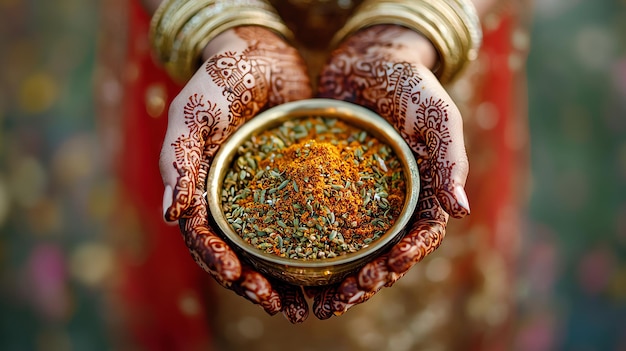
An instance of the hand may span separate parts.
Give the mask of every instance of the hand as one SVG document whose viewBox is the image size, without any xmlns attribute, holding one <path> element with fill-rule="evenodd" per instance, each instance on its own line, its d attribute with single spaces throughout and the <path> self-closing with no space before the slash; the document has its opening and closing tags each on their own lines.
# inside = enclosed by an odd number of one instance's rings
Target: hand
<svg viewBox="0 0 626 351">
<path fill-rule="evenodd" d="M 449 215 L 459 218 L 469 214 L 469 206 L 464 187 L 468 171 L 468 162 L 464 146 L 461 115 L 449 96 L 431 71 L 435 58 L 435 51 L 428 40 L 416 32 L 394 25 L 381 25 L 362 30 L 345 41 L 332 55 L 320 78 L 319 90 L 320 96 L 350 101 L 374 110 L 390 122 L 399 132 L 414 151 L 420 168 L 421 184 L 420 199 L 407 233 L 403 239 L 386 253 L 364 266 L 360 271 L 349 276 L 338 285 L 322 289 L 308 289 L 307 293 L 314 298 L 313 311 L 318 318 L 323 319 L 343 313 L 352 306 L 366 301 L 384 286 L 390 286 L 401 277 L 415 264 L 438 247 L 444 237 Z"/>
<path fill-rule="evenodd" d="M 223 286 L 260 305 L 271 315 L 282 311 L 291 322 L 300 322 L 307 318 L 308 308 L 300 288 L 269 281 L 266 277 L 243 264 L 227 244 L 209 226 L 205 184 L 211 160 L 222 142 L 240 125 L 254 116 L 262 109 L 290 101 L 311 97 L 310 84 L 304 64 L 298 53 L 272 32 L 259 27 L 241 27 L 226 32 L 211 41 L 204 52 L 207 60 L 189 81 L 170 105 L 168 125 L 160 157 L 160 168 L 165 187 L 163 203 L 165 220 L 178 221 L 186 244 L 197 263 Z"/>
</svg>

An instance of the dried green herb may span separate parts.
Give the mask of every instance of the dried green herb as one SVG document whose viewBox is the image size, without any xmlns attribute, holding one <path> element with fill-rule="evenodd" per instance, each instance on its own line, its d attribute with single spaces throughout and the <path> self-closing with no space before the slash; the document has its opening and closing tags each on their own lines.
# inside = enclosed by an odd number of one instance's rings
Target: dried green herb
<svg viewBox="0 0 626 351">
<path fill-rule="evenodd" d="M 383 235 L 393 224 L 401 211 L 405 196 L 405 180 L 401 164 L 389 146 L 381 143 L 368 133 L 336 119 L 316 117 L 291 120 L 253 137 L 241 146 L 231 168 L 223 181 L 222 205 L 226 218 L 234 230 L 247 242 L 266 252 L 295 259 L 317 259 L 330 258 L 359 250 Z"/>
</svg>

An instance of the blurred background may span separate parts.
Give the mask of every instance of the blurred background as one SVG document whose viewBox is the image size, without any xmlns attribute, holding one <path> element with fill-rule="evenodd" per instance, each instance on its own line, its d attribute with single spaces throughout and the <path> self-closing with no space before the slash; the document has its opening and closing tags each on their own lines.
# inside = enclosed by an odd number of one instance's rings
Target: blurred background
<svg viewBox="0 0 626 351">
<path fill-rule="evenodd" d="M 46 1 L 0 0 L 0 350 L 110 350 L 103 286 L 114 274 L 113 254 L 105 239 L 104 224 L 111 212 L 116 194 L 116 181 L 107 174 L 97 131 L 97 105 L 94 95 L 97 61 L 99 8 L 97 1 L 71 0 Z M 626 0 L 536 0 L 531 35 L 531 52 L 527 63 L 529 86 L 529 119 L 531 131 L 532 191 L 524 231 L 517 284 L 519 312 L 516 347 L 523 350 L 626 350 Z"/>
</svg>

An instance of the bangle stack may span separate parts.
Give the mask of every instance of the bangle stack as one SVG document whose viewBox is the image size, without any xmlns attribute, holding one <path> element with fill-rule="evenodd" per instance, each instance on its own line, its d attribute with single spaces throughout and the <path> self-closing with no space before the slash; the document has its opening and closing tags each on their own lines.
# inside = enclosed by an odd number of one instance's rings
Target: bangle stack
<svg viewBox="0 0 626 351">
<path fill-rule="evenodd" d="M 201 64 L 202 51 L 209 41 L 225 31 L 238 26 L 261 26 L 272 30 L 288 39 L 292 39 L 292 34 L 269 3 L 263 0 L 164 0 L 153 16 L 150 25 L 150 39 L 157 57 L 163 64 L 170 76 L 176 81 L 185 82 L 192 76 Z"/>
<path fill-rule="evenodd" d="M 438 53 L 439 61 L 433 71 L 442 83 L 448 83 L 454 80 L 466 65 L 476 58 L 482 41 L 482 32 L 479 19 L 474 6 L 470 0 L 419 0 L 413 1 L 391 0 L 365 0 L 335 37 L 333 41 L 335 45 L 350 35 L 365 27 L 382 24 L 393 24 L 400 25 L 419 32 L 431 41 Z"/>
</svg>

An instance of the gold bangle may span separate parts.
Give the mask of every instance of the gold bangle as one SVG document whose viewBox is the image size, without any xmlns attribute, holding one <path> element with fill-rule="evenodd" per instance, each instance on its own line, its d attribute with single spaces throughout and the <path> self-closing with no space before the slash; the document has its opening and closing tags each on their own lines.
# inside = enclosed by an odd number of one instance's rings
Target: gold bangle
<svg viewBox="0 0 626 351">
<path fill-rule="evenodd" d="M 468 63 L 476 58 L 482 39 L 482 33 L 478 16 L 472 3 L 468 0 L 401 1 L 397 0 L 366 0 L 333 39 L 333 45 L 337 45 L 348 36 L 366 27 L 382 24 L 393 24 L 400 25 L 419 32 L 428 38 L 434 46 L 439 56 L 439 62 L 433 71 L 442 83 L 448 83 L 454 80 Z"/>
<path fill-rule="evenodd" d="M 203 49 L 214 38 L 225 31 L 238 26 L 261 26 L 271 30 L 287 39 L 292 39 L 292 33 L 282 21 L 272 6 L 264 0 L 164 0 L 153 16 L 150 25 L 150 40 L 157 57 L 161 62 L 171 77 L 180 82 L 184 82 L 190 78 L 200 65 L 200 61 Z"/>
</svg>

